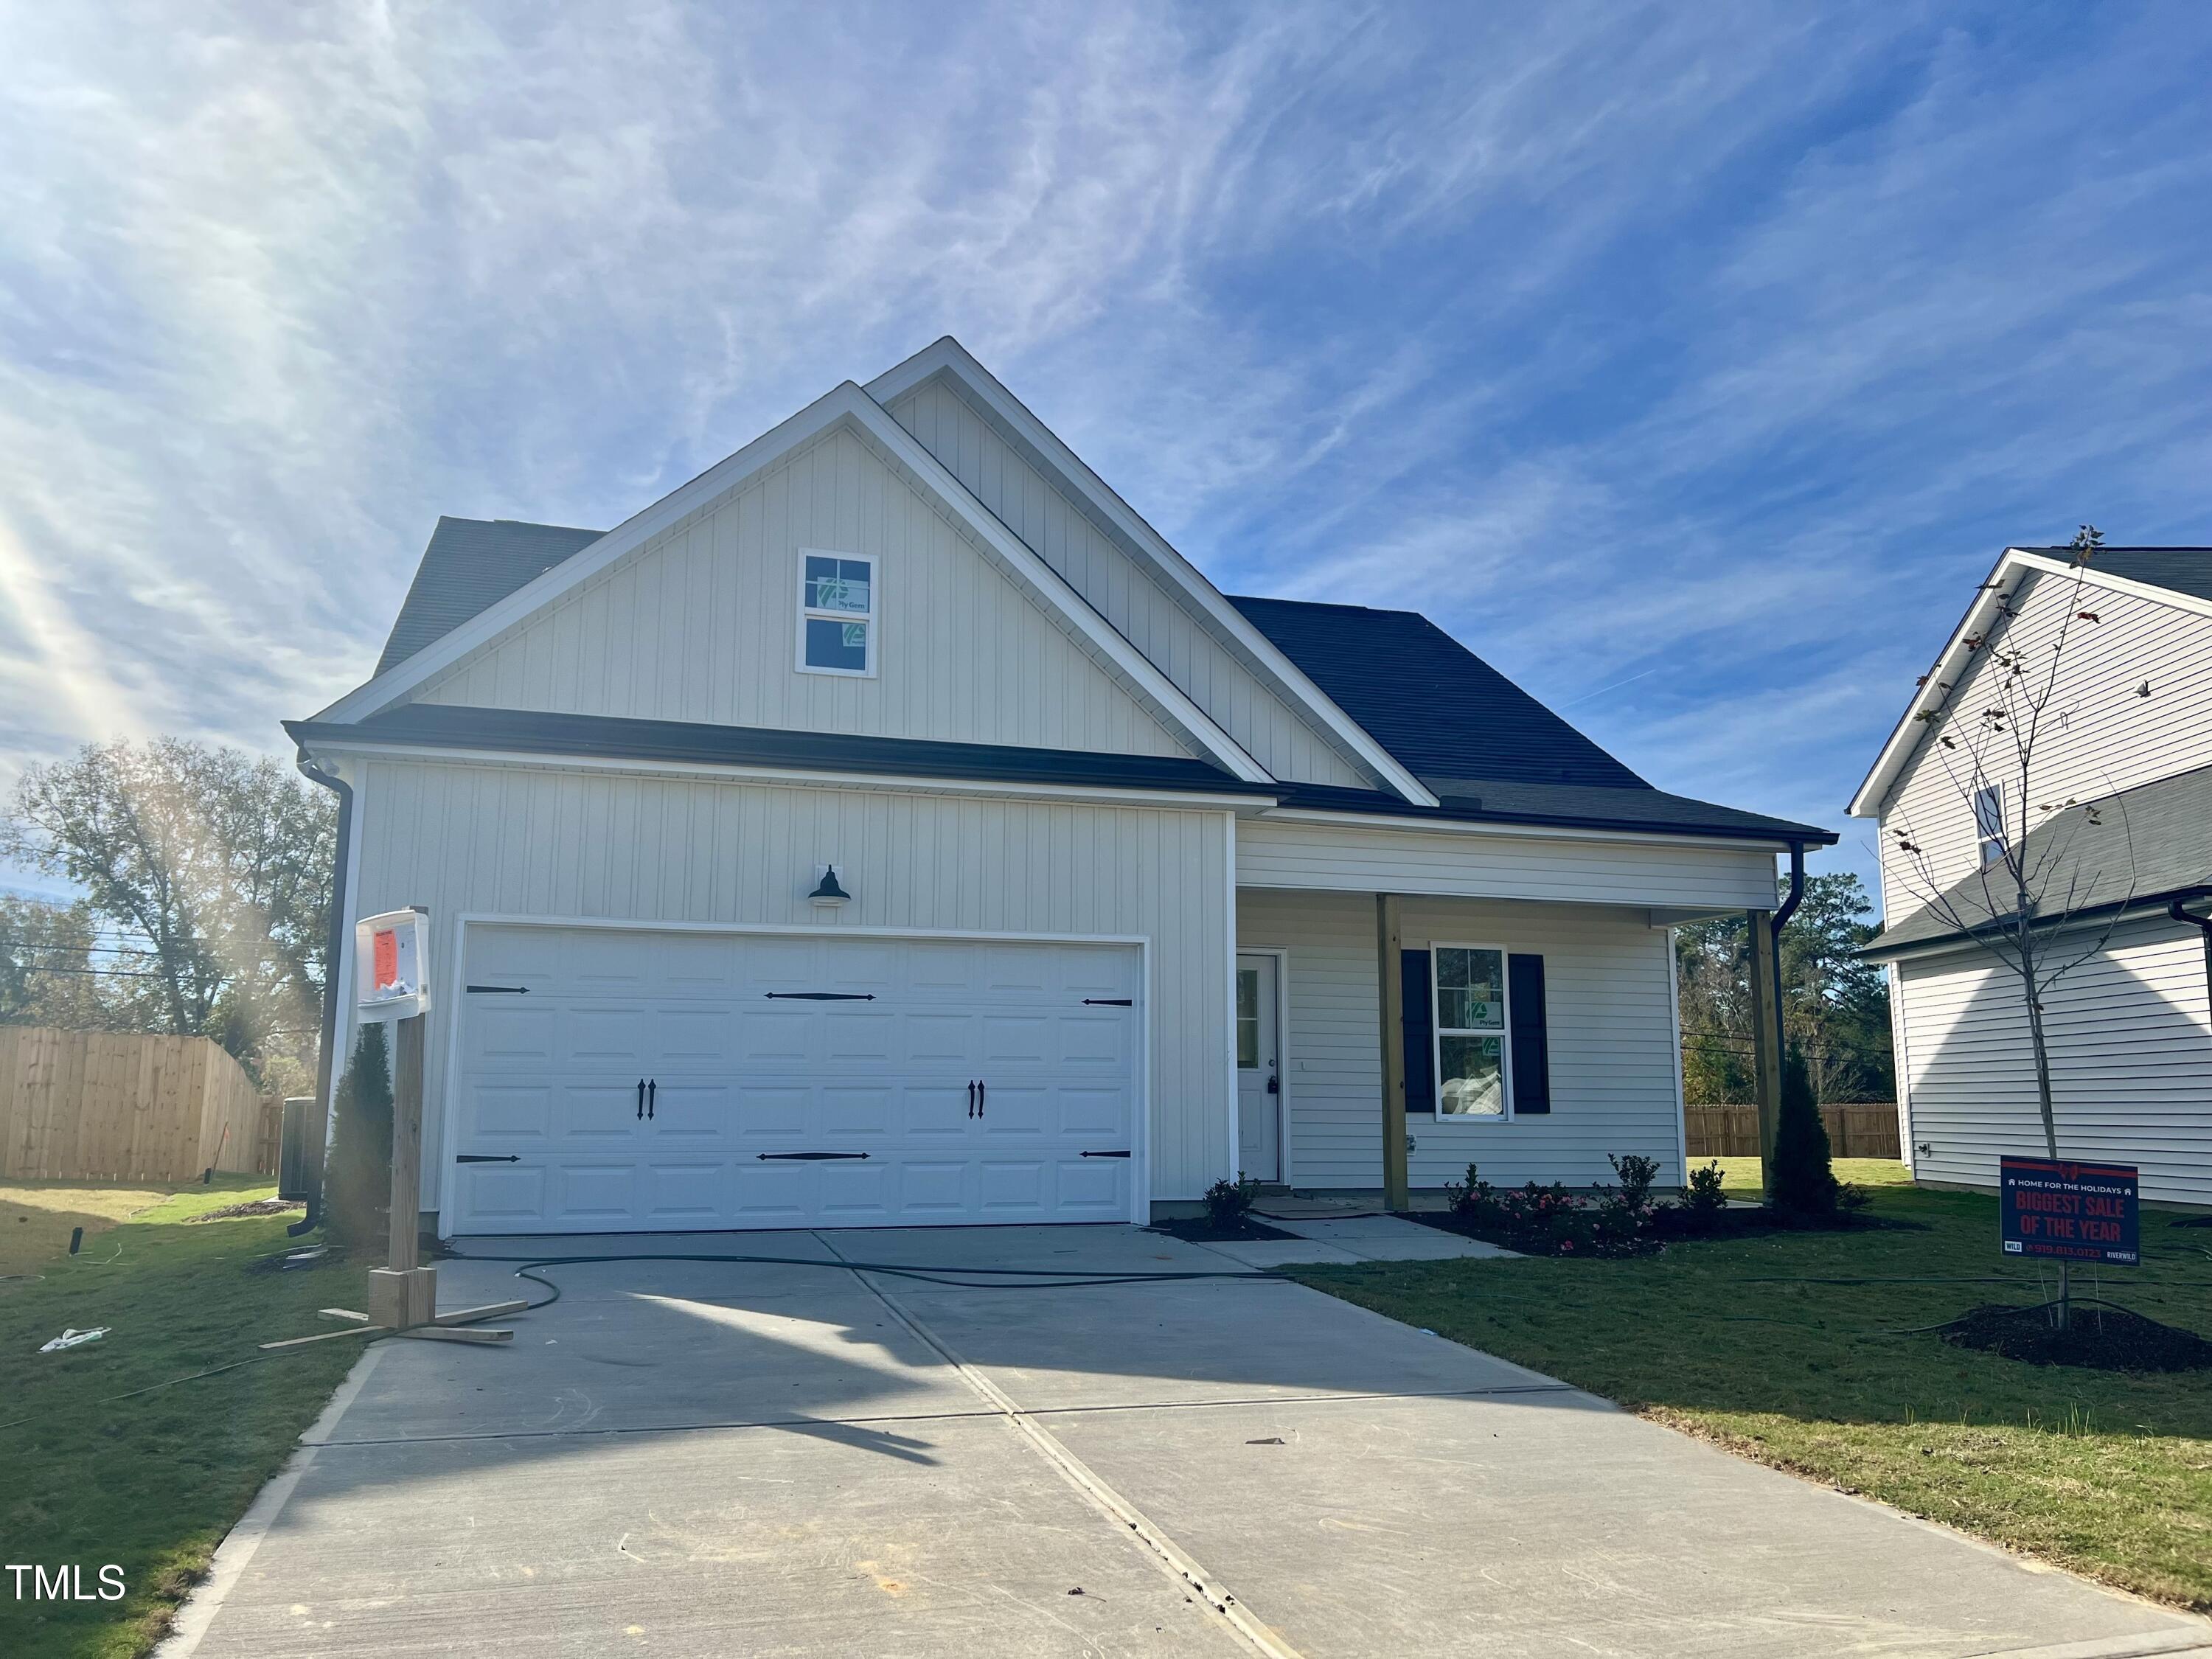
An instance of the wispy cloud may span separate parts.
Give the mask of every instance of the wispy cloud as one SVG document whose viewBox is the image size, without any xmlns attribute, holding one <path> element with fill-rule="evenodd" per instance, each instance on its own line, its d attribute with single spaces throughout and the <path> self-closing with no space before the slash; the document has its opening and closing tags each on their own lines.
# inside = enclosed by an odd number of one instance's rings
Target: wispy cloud
<svg viewBox="0 0 2212 1659">
<path fill-rule="evenodd" d="M 0 0 L 11 69 L 0 141 L 0 766 L 124 729 L 185 731 L 275 749 L 277 718 L 315 708 L 362 678 L 437 512 L 611 524 L 847 376 L 865 379 L 940 332 L 955 331 L 1224 586 L 1423 608 L 1666 786 L 1832 823 L 1919 667 L 2000 544 L 2099 521 L 2115 539 L 2206 539 L 2209 118 L 2201 96 L 2212 32 L 2191 8 L 1801 14 L 1767 8 L 908 7 L 222 5 L 111 14 Z"/>
</svg>

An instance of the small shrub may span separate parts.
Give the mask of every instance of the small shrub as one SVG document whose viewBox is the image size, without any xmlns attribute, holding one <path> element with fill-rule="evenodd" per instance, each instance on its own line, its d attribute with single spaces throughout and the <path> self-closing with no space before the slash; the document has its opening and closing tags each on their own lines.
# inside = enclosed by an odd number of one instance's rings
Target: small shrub
<svg viewBox="0 0 2212 1659">
<path fill-rule="evenodd" d="M 1256 1199 L 1260 1182 L 1241 1176 L 1237 1180 L 1218 1179 L 1202 1194 L 1209 1223 L 1222 1230 L 1233 1230 L 1243 1223 Z"/>
<path fill-rule="evenodd" d="M 389 1209 L 392 1100 L 385 1027 L 381 1023 L 363 1025 L 352 1056 L 334 1092 L 332 1144 L 324 1183 L 324 1213 L 331 1237 L 356 1249 L 380 1248 L 386 1239 L 386 1216 Z"/>
<path fill-rule="evenodd" d="M 1717 1160 L 1688 1172 L 1688 1188 L 1683 1207 L 1693 1215 L 1711 1220 L 1725 1209 L 1724 1174 Z"/>
<path fill-rule="evenodd" d="M 1838 1208 L 1838 1184 L 1832 1172 L 1828 1137 L 1812 1091 L 1808 1068 L 1802 1048 L 1793 1042 L 1785 1053 L 1772 1164 L 1766 1178 L 1766 1203 L 1788 1216 L 1811 1218 L 1830 1216 Z"/>
</svg>

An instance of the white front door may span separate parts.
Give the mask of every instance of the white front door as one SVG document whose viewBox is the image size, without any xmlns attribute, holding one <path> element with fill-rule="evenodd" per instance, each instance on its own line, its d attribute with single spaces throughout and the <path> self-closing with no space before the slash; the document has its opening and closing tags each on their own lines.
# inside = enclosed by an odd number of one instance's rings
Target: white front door
<svg viewBox="0 0 2212 1659">
<path fill-rule="evenodd" d="M 456 1163 L 450 1232 L 471 1233 L 1130 1220 L 1134 1151 L 1139 963 L 1133 947 L 481 925 L 469 930 L 459 1018 L 459 1081 L 446 1154 Z"/>
<path fill-rule="evenodd" d="M 1280 1181 L 1280 1073 L 1277 1024 L 1277 960 L 1273 956 L 1238 956 L 1237 965 L 1236 1036 L 1237 1054 L 1240 1176 L 1266 1182 Z"/>
</svg>

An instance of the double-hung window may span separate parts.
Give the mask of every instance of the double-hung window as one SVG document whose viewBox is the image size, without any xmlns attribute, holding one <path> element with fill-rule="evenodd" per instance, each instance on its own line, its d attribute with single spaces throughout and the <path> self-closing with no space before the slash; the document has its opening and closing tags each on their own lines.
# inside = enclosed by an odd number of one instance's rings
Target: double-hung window
<svg viewBox="0 0 2212 1659">
<path fill-rule="evenodd" d="M 1439 945 L 1434 947 L 1435 1042 L 1437 1109 L 1440 1116 L 1501 1117 L 1506 1115 L 1508 1010 L 1504 953 L 1498 948 Z"/>
<path fill-rule="evenodd" d="M 1992 785 L 1978 787 L 1972 794 L 1972 809 L 1978 838 L 1981 862 L 1985 866 L 2002 860 L 2008 851 L 2001 786 Z"/>
<path fill-rule="evenodd" d="M 878 631 L 876 561 L 872 556 L 808 550 L 801 552 L 798 664 L 799 672 L 872 678 L 877 671 Z"/>
</svg>

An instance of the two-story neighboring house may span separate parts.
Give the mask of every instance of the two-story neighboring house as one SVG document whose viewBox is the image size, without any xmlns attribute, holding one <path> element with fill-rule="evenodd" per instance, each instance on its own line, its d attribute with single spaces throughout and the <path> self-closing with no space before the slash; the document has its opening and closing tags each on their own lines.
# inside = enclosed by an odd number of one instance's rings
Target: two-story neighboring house
<svg viewBox="0 0 2212 1659">
<path fill-rule="evenodd" d="M 1659 792 L 1413 612 L 1224 597 L 951 339 L 861 386 L 848 382 L 612 531 L 441 520 L 372 679 L 291 732 L 308 773 L 340 791 L 344 915 L 427 907 L 440 995 L 427 1036 L 423 1207 L 447 1233 L 1145 1219 L 1239 1173 L 1311 1189 L 1384 1187 L 1386 1076 L 1401 1092 L 1409 1182 L 1435 1188 L 1476 1162 L 1498 1182 L 1609 1180 L 1608 1153 L 1647 1155 L 1676 1183 L 1684 1164 L 1671 925 L 1775 902 L 1777 853 L 1832 834 Z"/>
<path fill-rule="evenodd" d="M 1849 807 L 1854 816 L 1879 818 L 1885 930 L 1866 954 L 1888 965 L 1899 1091 L 1900 1138 L 1917 1180 L 1993 1188 L 2001 1155 L 2042 1155 L 2045 1145 L 2020 975 L 1960 927 L 1999 933 L 2020 907 L 2002 871 L 2008 841 L 2024 837 L 2018 860 L 2033 873 L 2038 948 L 2063 973 L 2043 1000 L 2060 1154 L 2137 1165 L 2144 1198 L 2212 1204 L 2212 927 L 2202 920 L 2212 907 L 2212 548 L 2107 548 L 2078 568 L 2069 549 L 2008 549 L 1981 588 Z M 2052 686 L 2025 791 L 2003 765 L 1976 776 L 1957 736 L 2003 701 L 1995 684 L 2016 659 L 2032 681 Z M 2017 753 L 2004 732 L 1988 752 Z"/>
</svg>

